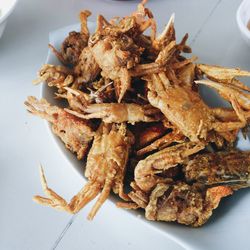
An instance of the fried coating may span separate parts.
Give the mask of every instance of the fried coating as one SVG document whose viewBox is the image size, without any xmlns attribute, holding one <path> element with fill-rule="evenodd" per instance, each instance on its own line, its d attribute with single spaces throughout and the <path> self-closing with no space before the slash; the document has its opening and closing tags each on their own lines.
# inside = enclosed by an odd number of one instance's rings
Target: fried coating
<svg viewBox="0 0 250 250">
<path fill-rule="evenodd" d="M 192 182 L 194 181 L 199 182 L 205 185 L 226 185 L 235 186 L 236 188 L 249 186 L 250 164 L 250 152 L 248 151 L 243 152 L 234 150 L 227 152 L 221 152 L 206 154 L 197 155 L 194 159 L 190 160 L 186 166 L 184 167 L 185 177 L 188 182 Z"/>
<path fill-rule="evenodd" d="M 86 10 L 80 12 L 81 32 L 71 31 L 63 42 L 60 51 L 49 45 L 64 66 L 44 64 L 38 74 L 38 78 L 34 83 L 45 82 L 54 92 L 57 104 L 64 99 L 63 105 L 53 106 L 43 99 L 39 101 L 33 97 L 29 97 L 25 104 L 28 111 L 49 121 L 53 132 L 60 138 L 68 149 L 77 155 L 78 160 L 87 159 L 85 175 L 88 180 L 87 184 L 68 202 L 48 187 L 43 170 L 40 171 L 43 190 L 47 197 L 35 196 L 34 200 L 40 204 L 71 213 L 76 213 L 92 200 L 98 197 L 88 216 L 89 220 L 93 218 L 112 191 L 122 199 L 117 206 L 129 209 L 144 208 L 146 220 L 173 221 L 195 227 L 203 225 L 210 217 L 222 198 L 241 188 L 249 187 L 250 153 L 236 150 L 234 145 L 240 130 L 245 135 L 250 121 L 250 88 L 242 83 L 237 77 L 250 76 L 250 72 L 236 68 L 227 68 L 219 66 L 196 63 L 197 56 L 186 57 L 185 53 L 191 53 L 192 49 L 188 45 L 188 33 L 177 43 L 174 24 L 175 14 L 172 15 L 163 31 L 158 36 L 156 24 L 153 14 L 146 6 L 147 1 L 143 0 L 138 6 L 136 11 L 126 17 L 115 17 L 110 20 L 101 15 L 97 16 L 96 30 L 90 34 L 87 23 L 90 12 Z M 215 89 L 223 100 L 228 101 L 231 107 L 227 108 L 221 107 L 212 108 L 207 105 L 198 91 L 201 84 Z"/>
<path fill-rule="evenodd" d="M 109 36 L 105 37 L 97 42 L 91 47 L 91 51 L 93 55 L 95 60 L 101 69 L 101 73 L 103 77 L 109 78 L 115 82 L 115 86 L 118 100 L 120 103 L 126 91 L 130 88 L 131 84 L 131 77 L 128 70 L 138 64 L 140 60 L 140 49 L 134 44 L 132 39 L 125 35 L 121 35 L 123 36 L 119 38 Z"/>
<path fill-rule="evenodd" d="M 238 68 L 228 68 L 219 66 L 202 64 L 197 64 L 196 67 L 210 79 L 217 82 L 225 83 L 233 85 L 247 91 L 250 91 L 250 88 L 243 84 L 243 83 L 236 79 L 236 77 L 248 77 L 250 76 L 250 72 L 242 70 Z"/>
<path fill-rule="evenodd" d="M 181 143 L 174 146 L 168 147 L 155 153 L 150 155 L 144 159 L 139 162 L 136 167 L 134 173 L 135 174 L 134 178 L 137 186 L 141 189 L 146 192 L 151 190 L 157 183 L 165 182 L 166 178 L 159 176 L 159 174 L 174 167 L 188 159 L 188 156 L 192 155 L 202 150 L 206 146 L 202 143 L 187 142 L 185 143 Z"/>
<path fill-rule="evenodd" d="M 150 220 L 165 221 L 176 221 L 181 224 L 189 225 L 194 227 L 198 227 L 203 225 L 211 216 L 213 210 L 217 208 L 222 198 L 232 194 L 233 192 L 231 188 L 226 186 L 221 186 L 209 188 L 206 190 L 202 191 L 193 186 L 190 186 L 185 183 L 180 182 L 174 185 L 169 185 L 161 183 L 157 185 L 150 195 L 149 203 L 145 209 L 145 214 L 146 218 Z"/>
<path fill-rule="evenodd" d="M 117 103 L 104 103 L 102 104 L 92 104 L 87 106 L 83 111 L 88 114 L 83 114 L 67 109 L 66 111 L 80 118 L 87 119 L 92 119 L 97 118 L 101 119 L 106 123 L 120 123 L 127 122 L 131 124 L 138 122 L 149 122 L 158 121 L 160 118 L 160 114 L 159 110 L 147 105 L 148 106 L 141 106 L 133 103 L 129 104 Z"/>
<path fill-rule="evenodd" d="M 80 53 L 78 62 L 75 68 L 74 67 L 74 71 L 77 76 L 77 88 L 78 88 L 84 83 L 90 82 L 96 79 L 96 78 L 99 74 L 101 71 L 101 69 L 97 63 L 91 50 L 89 47 L 85 47 Z"/>
<path fill-rule="evenodd" d="M 51 127 L 54 134 L 58 136 L 64 143 L 66 148 L 70 150 L 71 152 L 76 153 L 79 160 L 83 159 L 86 155 L 90 144 L 95 134 L 93 130 L 90 122 L 76 117 L 66 112 L 62 109 L 56 106 L 52 106 L 44 99 L 38 100 L 34 97 L 30 96 L 25 103 L 27 110 L 33 114 L 45 119 L 53 125 Z"/>
<path fill-rule="evenodd" d="M 60 93 L 64 92 L 64 88 L 73 84 L 75 79 L 73 72 L 69 69 L 65 67 L 60 65 L 56 66 L 49 64 L 44 64 L 41 68 L 38 73 L 38 78 L 32 82 L 34 83 L 32 84 L 37 84 L 42 82 L 46 82 L 47 83 L 49 87 L 55 87 L 57 88 L 59 93 Z"/>
<path fill-rule="evenodd" d="M 71 199 L 70 203 L 68 203 L 60 196 L 52 190 L 48 188 L 43 171 L 41 169 L 41 178 L 44 191 L 48 198 L 46 198 L 39 196 L 35 196 L 34 199 L 37 203 L 61 210 L 71 213 L 76 213 L 92 200 L 100 194 L 96 202 L 92 208 L 88 216 L 88 219 L 92 220 L 109 195 L 111 190 L 125 200 L 129 197 L 123 192 L 123 181 L 128 158 L 131 146 L 134 141 L 132 134 L 127 129 L 125 124 L 116 125 L 114 124 L 101 124 L 95 135 L 94 141 L 87 158 L 85 175 L 89 182 L 84 186 L 80 192 Z"/>
<path fill-rule="evenodd" d="M 230 93 L 238 94 L 237 99 L 244 108 L 248 108 L 248 100 L 250 100 L 250 95 L 243 93 L 231 88 L 226 88 L 228 89 L 218 87 L 224 97 L 230 101 L 239 119 L 238 121 L 233 121 L 223 122 L 217 121 L 212 109 L 209 108 L 203 101 L 198 93 L 185 86 L 180 86 L 177 84 L 173 85 L 164 72 L 157 74 L 153 74 L 151 78 L 148 79 L 148 86 L 149 90 L 148 95 L 148 99 L 151 105 L 160 109 L 167 119 L 172 123 L 186 136 L 192 141 L 207 140 L 209 132 L 213 130 L 217 131 L 219 134 L 230 131 L 240 129 L 246 126 L 246 118 L 235 99 Z M 209 85 L 216 88 L 220 83 L 214 83 L 203 80 L 198 80 L 196 83 Z"/>
<path fill-rule="evenodd" d="M 74 66 L 78 64 L 79 58 L 82 51 L 87 45 L 88 44 L 89 32 L 87 25 L 87 19 L 91 14 L 91 12 L 87 10 L 80 12 L 79 16 L 81 23 L 81 31 L 79 32 L 74 31 L 70 32 L 63 42 L 61 46 L 61 50 L 60 52 L 55 49 L 50 43 L 49 47 L 50 47 L 52 51 L 64 65 Z"/>
</svg>

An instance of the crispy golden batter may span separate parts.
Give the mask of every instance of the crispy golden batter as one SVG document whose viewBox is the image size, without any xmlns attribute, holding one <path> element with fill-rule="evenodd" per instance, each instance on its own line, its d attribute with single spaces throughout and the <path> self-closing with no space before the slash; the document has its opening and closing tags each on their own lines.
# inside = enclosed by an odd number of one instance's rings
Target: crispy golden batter
<svg viewBox="0 0 250 250">
<path fill-rule="evenodd" d="M 240 88 L 244 90 L 250 91 L 250 88 L 239 81 L 236 77 L 248 77 L 250 76 L 250 72 L 242 70 L 238 68 L 232 69 L 234 68 L 227 68 L 219 66 L 208 65 L 202 64 L 197 64 L 197 68 L 205 74 L 208 78 L 217 82 L 226 83 L 230 85 L 233 85 Z"/>
<path fill-rule="evenodd" d="M 87 158 L 85 176 L 89 181 L 69 203 L 48 187 L 44 174 L 41 168 L 41 180 L 44 192 L 48 197 L 35 196 L 35 202 L 72 213 L 76 213 L 88 203 L 100 194 L 88 217 L 92 219 L 113 190 L 123 200 L 116 205 L 129 209 L 144 208 L 146 218 L 150 220 L 173 221 L 194 227 L 203 225 L 210 217 L 222 198 L 241 188 L 249 187 L 250 161 L 249 152 L 236 151 L 234 144 L 241 129 L 244 135 L 250 122 L 250 88 L 243 84 L 237 77 L 250 76 L 250 72 L 236 68 L 228 68 L 195 63 L 197 56 L 183 56 L 193 50 L 187 45 L 188 33 L 177 44 L 173 13 L 164 29 L 158 36 L 155 19 L 152 13 L 145 5 L 147 1 L 143 0 L 133 14 L 123 17 L 115 17 L 108 21 L 103 15 L 98 15 L 96 31 L 90 34 L 87 25 L 87 18 L 91 13 L 85 10 L 80 12 L 81 32 L 69 32 L 62 45 L 59 53 L 52 45 L 48 45 L 65 66 L 45 65 L 40 70 L 36 83 L 44 81 L 54 92 L 57 103 L 64 98 L 64 109 L 51 105 L 44 99 L 39 101 L 30 96 L 25 103 L 28 111 L 49 121 L 52 125 L 52 130 L 65 144 L 68 149 L 77 154 L 78 159 Z M 198 90 L 200 84 L 208 86 L 217 90 L 220 96 L 231 104 L 230 108 L 219 107 L 211 108 L 204 101 Z"/>
<path fill-rule="evenodd" d="M 145 209 L 145 214 L 146 218 L 150 220 L 165 221 L 176 221 L 179 223 L 196 227 L 203 225 L 210 217 L 214 209 L 218 207 L 220 200 L 224 197 L 232 194 L 233 193 L 231 188 L 226 186 L 221 186 L 209 188 L 205 191 L 201 191 L 194 186 L 190 186 L 185 183 L 178 183 L 174 185 L 170 185 L 161 183 L 155 187 L 150 196 L 149 202 Z"/>
<path fill-rule="evenodd" d="M 88 148 L 90 143 L 93 139 L 94 134 L 95 134 L 91 127 L 91 123 L 90 122 L 76 117 L 66 112 L 62 109 L 56 106 L 51 106 L 45 99 L 38 100 L 34 97 L 30 96 L 25 103 L 27 110 L 31 112 L 31 113 L 49 121 L 52 125 L 52 130 L 64 143 L 66 147 L 71 151 L 77 154 L 77 157 L 79 160 L 86 156 Z"/>
<path fill-rule="evenodd" d="M 56 87 L 58 88 L 58 92 L 60 93 L 64 92 L 64 88 L 73 84 L 75 78 L 74 77 L 73 72 L 69 69 L 63 66 L 56 66 L 48 64 L 44 64 L 41 68 L 38 73 L 38 78 L 32 82 L 34 83 L 32 84 L 37 84 L 42 82 L 46 82 L 47 83 L 49 87 Z"/>
<path fill-rule="evenodd" d="M 88 200 L 94 198 L 102 189 L 102 191 L 97 201 L 89 214 L 88 218 L 92 219 L 103 203 L 107 198 L 111 190 L 122 198 L 127 200 L 127 197 L 123 190 L 123 180 L 131 146 L 133 143 L 133 137 L 124 124 L 117 125 L 113 124 L 101 124 L 97 132 L 92 146 L 87 159 L 85 176 L 88 178 L 90 186 L 86 188 L 84 187 L 77 196 L 72 199 L 71 204 L 74 211 L 79 211 Z M 92 191 L 93 196 L 89 197 L 85 192 Z"/>
<path fill-rule="evenodd" d="M 95 204 L 92 208 L 88 216 L 88 219 L 93 219 L 99 209 L 108 197 L 111 190 L 125 200 L 129 197 L 123 192 L 123 180 L 125 171 L 131 146 L 134 140 L 132 134 L 127 129 L 125 124 L 116 125 L 114 124 L 101 124 L 95 136 L 93 144 L 87 158 L 86 169 L 85 175 L 89 182 L 84 186 L 80 192 L 71 199 L 70 203 L 68 203 L 61 197 L 52 190 L 48 188 L 43 171 L 41 169 L 41 179 L 44 192 L 49 198 L 45 198 L 40 196 L 35 196 L 34 200 L 40 204 L 48 206 L 71 213 L 76 213 L 92 200 L 100 193 L 100 194 Z"/>
<path fill-rule="evenodd" d="M 175 145 L 177 146 L 168 147 L 155 153 L 150 155 L 146 158 L 138 163 L 135 169 L 135 181 L 138 187 L 139 187 L 144 191 L 150 191 L 157 183 L 161 182 L 165 182 L 166 178 L 158 175 L 159 174 L 174 167 L 188 159 L 188 156 L 198 152 L 206 146 L 202 143 L 186 142 L 188 143 L 183 143 Z"/>
<path fill-rule="evenodd" d="M 149 145 L 137 151 L 137 155 L 142 155 L 157 149 L 161 149 L 168 146 L 172 143 L 176 142 L 181 143 L 185 141 L 185 137 L 182 133 L 177 130 L 173 130 L 160 138 L 156 140 Z"/>
<path fill-rule="evenodd" d="M 77 65 L 75 66 L 74 71 L 77 76 L 78 89 L 81 85 L 83 84 L 81 83 L 86 83 L 95 80 L 96 78 L 99 74 L 101 70 L 95 59 L 93 54 L 90 48 L 89 47 L 85 47 L 81 52 L 80 56 L 79 54 L 79 59 Z"/>
<path fill-rule="evenodd" d="M 246 126 L 246 116 L 239 105 L 246 109 L 249 105 L 250 95 L 240 92 L 235 89 L 227 87 L 221 88 L 217 86 L 221 83 L 216 83 L 205 81 L 196 81 L 196 83 L 205 84 L 217 88 L 222 92 L 223 96 L 231 102 L 235 112 L 238 116 L 239 121 L 233 121 L 223 122 L 217 121 L 212 109 L 209 108 L 203 101 L 198 93 L 187 87 L 171 83 L 164 72 L 157 74 L 153 74 L 151 78 L 148 78 L 148 86 L 149 90 L 148 95 L 148 99 L 151 105 L 160 109 L 167 119 L 172 123 L 186 136 L 192 141 L 207 140 L 209 131 L 214 130 L 221 133 L 239 129 Z M 235 97 L 234 99 L 231 93 L 234 93 Z M 235 98 L 237 98 L 237 103 Z"/>
<path fill-rule="evenodd" d="M 230 151 L 228 152 L 222 152 L 198 155 L 187 164 L 184 169 L 186 181 L 191 182 L 196 181 L 206 185 L 220 185 L 218 184 L 234 186 L 237 188 L 250 186 L 249 180 L 250 170 L 250 151 L 243 152 L 237 151 Z"/>
<path fill-rule="evenodd" d="M 101 119 L 106 123 L 118 123 L 127 122 L 133 124 L 137 122 L 149 122 L 158 121 L 160 118 L 160 113 L 158 109 L 156 109 L 149 105 L 145 106 L 141 106 L 137 104 L 109 103 L 104 103 L 102 104 L 92 104 L 87 106 L 83 111 L 88 114 L 83 114 L 73 111 L 67 109 L 67 113 L 68 112 L 80 118 L 87 119 L 92 119 L 97 118 Z"/>
<path fill-rule="evenodd" d="M 113 37 L 107 36 L 97 42 L 91 49 L 93 55 L 95 60 L 99 66 L 102 70 L 101 73 L 103 77 L 109 78 L 115 82 L 115 87 L 117 90 L 118 102 L 122 102 L 121 101 L 126 91 L 130 88 L 131 84 L 131 77 L 128 70 L 138 64 L 140 59 L 140 49 L 134 44 L 132 39 L 125 35 L 120 38 Z"/>
<path fill-rule="evenodd" d="M 82 51 L 87 45 L 89 37 L 89 31 L 87 25 L 87 19 L 91 14 L 91 12 L 87 10 L 80 12 L 79 16 L 81 23 L 81 31 L 79 32 L 74 31 L 70 32 L 63 42 L 61 48 L 61 52 L 57 51 L 52 45 L 49 45 L 52 51 L 58 58 L 63 64 L 73 66 L 78 64 L 79 58 L 80 55 Z"/>
</svg>

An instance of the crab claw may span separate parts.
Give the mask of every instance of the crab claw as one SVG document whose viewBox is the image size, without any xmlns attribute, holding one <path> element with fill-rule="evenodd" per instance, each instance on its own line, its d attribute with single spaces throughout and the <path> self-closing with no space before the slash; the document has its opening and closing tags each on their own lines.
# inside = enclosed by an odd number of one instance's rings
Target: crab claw
<svg viewBox="0 0 250 250">
<path fill-rule="evenodd" d="M 250 94 L 244 92 L 238 87 L 232 85 L 228 85 L 224 83 L 220 83 L 208 80 L 199 80 L 194 82 L 197 84 L 201 84 L 212 87 L 213 88 L 217 90 L 222 97 L 231 103 L 240 121 L 241 121 L 246 123 L 246 119 L 250 117 L 250 112 L 249 114 L 250 108 Z"/>
</svg>

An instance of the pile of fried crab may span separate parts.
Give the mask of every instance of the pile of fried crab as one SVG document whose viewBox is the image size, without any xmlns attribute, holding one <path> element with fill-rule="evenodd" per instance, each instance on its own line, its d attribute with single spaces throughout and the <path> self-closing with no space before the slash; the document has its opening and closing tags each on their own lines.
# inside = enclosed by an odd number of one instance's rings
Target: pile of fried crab
<svg viewBox="0 0 250 250">
<path fill-rule="evenodd" d="M 175 35 L 173 14 L 162 33 L 157 36 L 155 19 L 143 0 L 138 6 L 138 9 L 129 16 L 108 21 L 100 14 L 97 18 L 97 27 L 92 35 L 87 28 L 87 20 L 91 13 L 86 10 L 80 12 L 81 28 L 79 32 L 71 31 L 63 42 L 59 51 L 51 45 L 48 45 L 60 61 L 61 65 L 43 65 L 38 74 L 38 78 L 35 83 L 45 82 L 53 90 L 59 104 L 63 99 L 66 106 L 53 106 L 44 99 L 39 100 L 31 96 L 26 99 L 25 104 L 28 111 L 50 122 L 52 130 L 63 142 L 68 150 L 76 154 L 78 160 L 83 162 L 87 184 L 68 202 L 48 187 L 42 167 L 41 180 L 44 192 L 48 197 L 35 196 L 34 200 L 40 204 L 75 214 L 92 200 L 98 198 L 87 217 L 92 220 L 112 191 L 122 199 L 117 203 L 118 207 L 129 209 L 144 209 L 146 219 L 156 221 L 175 221 L 179 223 L 196 227 L 203 225 L 210 217 L 222 198 L 233 194 L 237 189 L 249 187 L 250 161 L 250 152 L 237 150 L 235 146 L 239 131 L 245 134 L 250 120 L 250 89 L 236 77 L 250 76 L 250 72 L 244 71 L 237 68 L 227 68 L 195 63 L 196 57 L 185 58 L 183 54 L 191 53 L 191 48 L 186 44 L 188 33 L 178 44 Z M 228 108 L 222 107 L 211 108 L 204 101 L 199 93 L 198 85 L 206 85 L 216 90 L 221 97 L 229 103 Z"/>
</svg>

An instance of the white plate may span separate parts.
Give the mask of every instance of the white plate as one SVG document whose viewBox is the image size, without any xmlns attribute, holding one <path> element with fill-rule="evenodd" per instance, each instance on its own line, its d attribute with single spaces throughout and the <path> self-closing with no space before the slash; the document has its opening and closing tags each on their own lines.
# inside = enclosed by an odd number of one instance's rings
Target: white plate
<svg viewBox="0 0 250 250">
<path fill-rule="evenodd" d="M 249 230 L 250 220 L 250 193 L 248 189 L 238 191 L 231 197 L 224 198 L 207 223 L 202 228 L 192 228 L 177 224 L 178 223 L 156 222 L 151 222 L 144 219 L 144 214 L 140 211 L 132 211 L 124 210 L 124 217 L 128 212 L 135 215 L 143 222 L 161 233 L 165 234 L 182 246 L 187 249 L 222 249 L 221 247 L 226 244 L 227 245 L 226 249 L 235 249 L 236 245 L 228 245 L 227 241 L 232 242 L 232 237 L 242 238 L 242 242 L 237 242 L 237 247 L 242 250 L 246 249 L 250 249 L 250 245 L 245 245 L 248 241 L 250 229 Z M 53 134 L 48 123 L 47 124 L 48 130 L 62 153 L 63 157 L 69 161 L 74 169 L 82 176 L 84 172 L 83 162 L 77 160 L 75 156 L 67 150 L 59 138 Z M 79 25 L 71 25 L 52 32 L 49 34 L 49 42 L 59 50 L 62 42 L 69 32 L 73 30 L 79 31 Z M 54 97 L 53 89 L 48 87 L 45 83 L 42 86 L 42 97 L 46 99 L 53 104 L 58 104 Z M 250 144 L 249 139 L 244 140 L 241 134 L 239 137 L 238 147 L 243 150 L 250 150 Z M 51 51 L 49 51 L 46 63 L 57 65 L 61 64 Z M 214 103 L 222 103 L 215 94 L 212 99 Z M 95 27 L 94 23 L 89 22 L 89 28 L 92 33 Z M 114 202 L 116 201 L 116 197 L 111 195 L 110 201 Z M 213 104 L 210 97 L 209 103 Z M 204 97 L 204 88 L 202 94 Z"/>
<path fill-rule="evenodd" d="M 247 25 L 250 19 L 250 1 L 248 0 L 244 0 L 240 5 L 236 13 L 236 19 L 238 26 L 239 29 L 243 38 L 248 45 L 250 46 L 250 31 L 247 27 Z"/>
<path fill-rule="evenodd" d="M 8 16 L 11 14 L 14 9 L 16 4 L 17 4 L 17 0 L 0 0 L 0 39 L 2 35 L 6 26 Z"/>
</svg>

